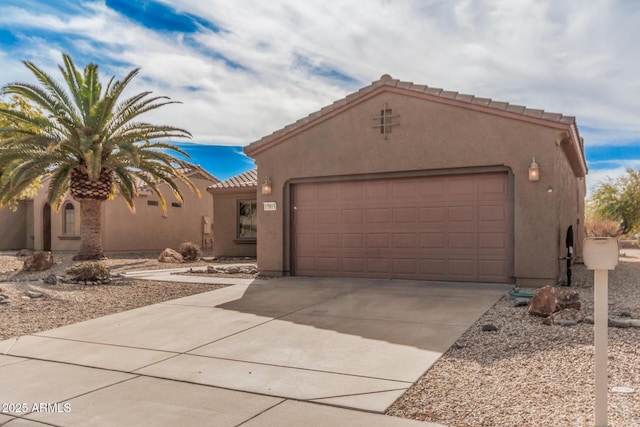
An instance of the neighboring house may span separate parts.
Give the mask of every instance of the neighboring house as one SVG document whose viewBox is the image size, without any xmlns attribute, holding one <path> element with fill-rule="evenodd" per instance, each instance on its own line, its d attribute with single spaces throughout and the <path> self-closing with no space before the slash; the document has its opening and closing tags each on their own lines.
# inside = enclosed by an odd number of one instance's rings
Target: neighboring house
<svg viewBox="0 0 640 427">
<path fill-rule="evenodd" d="M 211 201 L 206 190 L 211 184 L 220 181 L 200 167 L 185 171 L 187 175 L 200 191 L 200 198 L 182 183 L 178 184 L 182 190 L 185 200 L 184 204 L 177 201 L 166 184 L 158 185 L 167 202 L 167 212 L 164 216 L 157 195 L 143 185 L 139 190 L 139 196 L 135 200 L 135 213 L 131 212 L 124 200 L 117 195 L 113 200 L 106 200 L 102 205 L 102 233 L 103 247 L 106 252 L 162 250 L 168 247 L 177 248 L 182 242 L 191 241 L 199 245 L 204 249 L 210 249 L 212 245 L 212 229 L 213 213 Z M 78 202 L 67 195 L 58 212 L 54 211 L 46 200 L 46 191 L 48 184 L 48 178 L 44 178 L 42 187 L 34 199 L 20 202 L 17 212 L 10 212 L 7 208 L 0 209 L 0 250 L 27 248 L 37 250 L 78 251 L 80 243 L 80 207 Z"/>
<path fill-rule="evenodd" d="M 583 233 L 586 162 L 575 118 L 405 82 L 384 75 L 378 81 L 244 148 L 245 153 L 256 160 L 259 188 L 265 183 L 270 187 L 257 191 L 257 255 L 260 272 L 267 275 L 327 276 L 513 283 L 536 286 L 555 283 L 564 274 L 565 234 L 568 226 L 573 226 L 576 244 L 575 255 L 580 258 Z"/>
<path fill-rule="evenodd" d="M 213 231 L 213 256 L 218 257 L 256 257 L 257 217 L 256 192 L 257 186 L 257 172 L 255 168 L 229 179 L 210 186 L 208 190 L 213 196 L 213 214 L 216 221 L 216 225 Z"/>
</svg>

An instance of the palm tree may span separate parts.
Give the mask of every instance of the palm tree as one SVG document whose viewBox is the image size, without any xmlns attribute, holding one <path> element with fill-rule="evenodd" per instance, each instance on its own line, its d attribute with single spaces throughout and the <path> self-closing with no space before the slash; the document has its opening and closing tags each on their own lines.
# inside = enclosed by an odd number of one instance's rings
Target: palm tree
<svg viewBox="0 0 640 427">
<path fill-rule="evenodd" d="M 48 202 L 58 209 L 68 191 L 80 205 L 81 223 L 80 228 L 81 246 L 74 259 L 104 259 L 101 235 L 101 212 L 102 202 L 115 196 L 116 189 L 132 210 L 139 186 L 144 184 L 158 195 L 162 208 L 166 213 L 166 202 L 158 187 L 162 182 L 168 186 L 179 201 L 183 201 L 183 195 L 177 183 L 182 182 L 199 196 L 199 191 L 183 172 L 193 164 L 174 156 L 174 152 L 189 158 L 188 154 L 172 144 L 156 140 L 163 138 L 192 136 L 187 130 L 169 126 L 155 125 L 137 120 L 141 114 L 175 102 L 166 97 L 148 97 L 152 92 L 143 92 L 119 102 L 120 95 L 140 70 L 135 68 L 122 80 L 110 79 L 104 91 L 99 80 L 98 65 L 90 63 L 81 71 L 77 69 L 70 56 L 63 53 L 64 66 L 59 66 L 65 84 L 59 83 L 31 62 L 23 62 L 41 84 L 12 83 L 2 87 L 2 93 L 21 96 L 35 105 L 43 114 L 39 116 L 11 108 L 0 108 L 0 115 L 18 124 L 0 130 L 0 205 L 6 204 L 17 197 L 37 178 L 49 175 Z"/>
</svg>

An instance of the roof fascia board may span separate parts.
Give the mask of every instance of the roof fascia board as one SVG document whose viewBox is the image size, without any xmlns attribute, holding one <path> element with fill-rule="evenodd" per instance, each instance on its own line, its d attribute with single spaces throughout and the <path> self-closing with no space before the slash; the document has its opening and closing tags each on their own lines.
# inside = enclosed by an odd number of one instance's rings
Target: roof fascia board
<svg viewBox="0 0 640 427">
<path fill-rule="evenodd" d="M 257 193 L 257 185 L 254 186 L 233 187 L 217 188 L 213 188 L 211 187 L 207 188 L 207 191 L 212 194 L 217 194 L 240 193 Z"/>
</svg>

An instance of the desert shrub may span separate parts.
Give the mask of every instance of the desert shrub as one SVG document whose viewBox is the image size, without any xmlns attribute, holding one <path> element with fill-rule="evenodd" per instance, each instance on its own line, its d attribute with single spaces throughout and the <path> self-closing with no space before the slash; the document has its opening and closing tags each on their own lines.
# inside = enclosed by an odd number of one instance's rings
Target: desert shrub
<svg viewBox="0 0 640 427">
<path fill-rule="evenodd" d="M 617 237 L 622 234 L 622 230 L 619 223 L 615 221 L 603 219 L 598 219 L 596 220 L 590 220 L 585 222 L 585 232 L 588 237 Z"/>
<path fill-rule="evenodd" d="M 85 262 L 73 265 L 65 270 L 66 274 L 73 280 L 82 281 L 95 281 L 104 279 L 110 277 L 110 272 L 107 267 L 97 262 Z"/>
<path fill-rule="evenodd" d="M 186 260 L 197 260 L 199 257 L 201 252 L 200 247 L 196 244 L 192 242 L 184 242 L 179 246 L 178 251 L 183 257 Z"/>
</svg>

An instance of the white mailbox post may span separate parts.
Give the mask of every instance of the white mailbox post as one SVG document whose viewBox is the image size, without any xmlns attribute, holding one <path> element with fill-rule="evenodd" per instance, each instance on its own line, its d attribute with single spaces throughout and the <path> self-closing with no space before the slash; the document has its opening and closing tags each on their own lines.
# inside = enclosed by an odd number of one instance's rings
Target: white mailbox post
<svg viewBox="0 0 640 427">
<path fill-rule="evenodd" d="M 607 360 L 608 332 L 608 270 L 614 270 L 618 262 L 619 251 L 617 239 L 613 238 L 588 238 L 584 240 L 583 257 L 586 268 L 594 271 L 594 308 L 595 374 L 595 427 L 607 427 L 607 403 L 608 383 Z"/>
</svg>

